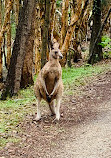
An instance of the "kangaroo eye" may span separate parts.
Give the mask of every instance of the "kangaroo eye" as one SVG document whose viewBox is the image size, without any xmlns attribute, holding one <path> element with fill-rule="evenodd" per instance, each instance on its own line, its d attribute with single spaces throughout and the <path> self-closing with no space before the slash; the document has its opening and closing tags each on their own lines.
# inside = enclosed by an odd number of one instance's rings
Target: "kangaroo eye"
<svg viewBox="0 0 111 158">
<path fill-rule="evenodd" d="M 59 52 L 55 51 L 55 55 L 56 54 Z"/>
</svg>

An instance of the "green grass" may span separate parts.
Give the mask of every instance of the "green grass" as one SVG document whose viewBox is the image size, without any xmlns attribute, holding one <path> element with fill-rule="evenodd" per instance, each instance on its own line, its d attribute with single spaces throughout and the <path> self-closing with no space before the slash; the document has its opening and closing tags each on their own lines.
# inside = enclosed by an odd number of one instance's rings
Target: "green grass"
<svg viewBox="0 0 111 158">
<path fill-rule="evenodd" d="M 16 131 L 20 130 L 17 126 L 23 119 L 27 114 L 32 113 L 35 111 L 33 106 L 32 105 L 35 101 L 35 97 L 34 95 L 33 88 L 31 87 L 20 91 L 18 95 L 19 96 L 14 97 L 11 99 L 9 98 L 5 101 L 0 101 L 0 137 L 1 135 L 0 142 L 0 147 L 4 146 L 7 142 L 17 142 L 18 138 L 17 139 L 12 135 L 12 131 L 14 130 Z"/>
<path fill-rule="evenodd" d="M 108 70 L 110 67 L 110 65 L 99 65 L 95 66 L 88 65 L 84 66 L 83 66 L 79 68 L 69 68 L 65 69 L 64 67 L 63 72 L 63 77 L 62 75 L 64 85 L 70 84 L 74 83 L 75 80 L 80 79 L 86 77 L 90 76 L 88 77 L 90 77 L 94 75 L 96 75 L 103 72 Z"/>
<path fill-rule="evenodd" d="M 65 94 L 68 95 L 74 95 L 76 91 L 76 89 L 79 89 L 77 88 L 85 85 L 90 81 L 88 80 L 91 80 L 95 77 L 93 76 L 97 76 L 97 75 L 105 72 L 106 71 L 111 70 L 111 67 L 109 63 L 108 64 L 104 63 L 105 64 L 97 65 L 97 64 L 93 66 L 87 64 L 79 68 L 63 68 L 63 77 L 62 75 L 65 90 L 64 91 Z"/>
<path fill-rule="evenodd" d="M 35 103 L 36 99 L 34 95 L 33 86 L 26 89 L 20 90 L 18 96 L 14 96 L 13 98 L 9 98 L 5 101 L 0 101 L 0 137 L 1 135 L 0 142 L 0 147 L 2 147 L 6 145 L 6 143 L 11 142 L 17 142 L 18 140 L 18 138 L 12 134 L 14 130 L 15 131 L 20 131 L 20 129 L 17 125 L 21 122 L 22 122 L 26 115 L 35 113 L 36 107 L 32 106 L 33 103 Z M 83 66 L 79 68 L 63 68 L 63 76 L 62 76 L 65 89 L 65 94 L 69 95 L 73 95 L 74 93 L 74 87 L 78 87 L 82 86 L 86 84 L 86 80 L 106 71 L 111 70 L 110 66 L 110 62 L 109 64 L 104 64 L 92 66 L 88 65 Z"/>
</svg>

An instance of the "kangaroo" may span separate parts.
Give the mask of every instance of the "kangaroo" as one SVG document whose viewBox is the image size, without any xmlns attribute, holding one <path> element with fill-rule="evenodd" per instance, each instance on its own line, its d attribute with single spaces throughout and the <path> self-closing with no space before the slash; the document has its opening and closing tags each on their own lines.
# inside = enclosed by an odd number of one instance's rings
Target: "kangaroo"
<svg viewBox="0 0 111 158">
<path fill-rule="evenodd" d="M 49 60 L 44 66 L 41 70 L 36 81 L 34 88 L 35 95 L 37 99 L 37 115 L 35 119 L 37 121 L 41 119 L 40 108 L 40 103 L 41 99 L 44 99 L 49 105 L 49 107 L 51 111 L 52 115 L 56 115 L 55 121 L 60 119 L 60 104 L 62 97 L 63 90 L 62 75 L 62 70 L 61 66 L 58 60 L 63 58 L 63 56 L 60 51 L 58 43 L 53 41 L 49 55 Z M 55 98 L 56 100 L 56 107 L 55 104 Z"/>
</svg>

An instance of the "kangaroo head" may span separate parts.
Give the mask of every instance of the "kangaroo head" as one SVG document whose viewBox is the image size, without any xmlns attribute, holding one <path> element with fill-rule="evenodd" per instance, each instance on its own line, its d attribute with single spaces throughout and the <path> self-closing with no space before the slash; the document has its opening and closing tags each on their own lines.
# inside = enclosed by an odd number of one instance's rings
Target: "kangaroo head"
<svg viewBox="0 0 111 158">
<path fill-rule="evenodd" d="M 60 52 L 59 45 L 56 41 L 54 41 L 51 43 L 51 47 L 50 56 L 55 59 L 62 59 L 63 57 L 62 53 Z"/>
</svg>

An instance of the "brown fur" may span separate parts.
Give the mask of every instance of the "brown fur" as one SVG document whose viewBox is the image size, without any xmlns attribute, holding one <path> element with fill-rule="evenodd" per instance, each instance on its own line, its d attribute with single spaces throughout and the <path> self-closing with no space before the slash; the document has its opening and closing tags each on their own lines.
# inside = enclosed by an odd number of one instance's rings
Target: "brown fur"
<svg viewBox="0 0 111 158">
<path fill-rule="evenodd" d="M 38 101 L 38 104 L 39 104 L 40 104 L 41 99 L 44 99 L 49 105 L 50 109 L 52 113 L 52 114 L 56 114 L 56 119 L 59 120 L 60 116 L 59 110 L 60 106 L 60 101 L 62 97 L 63 90 L 62 75 L 62 70 L 61 66 L 59 62 L 59 57 L 62 56 L 58 47 L 59 45 L 57 43 L 53 43 L 53 48 L 50 53 L 50 57 L 49 60 L 42 69 L 39 74 L 34 87 L 35 95 Z M 36 119 L 39 120 L 40 118 L 40 112 L 39 105 L 38 106 L 37 110 L 37 115 Z M 57 103 L 56 108 L 54 104 L 54 99 L 56 99 Z"/>
</svg>

